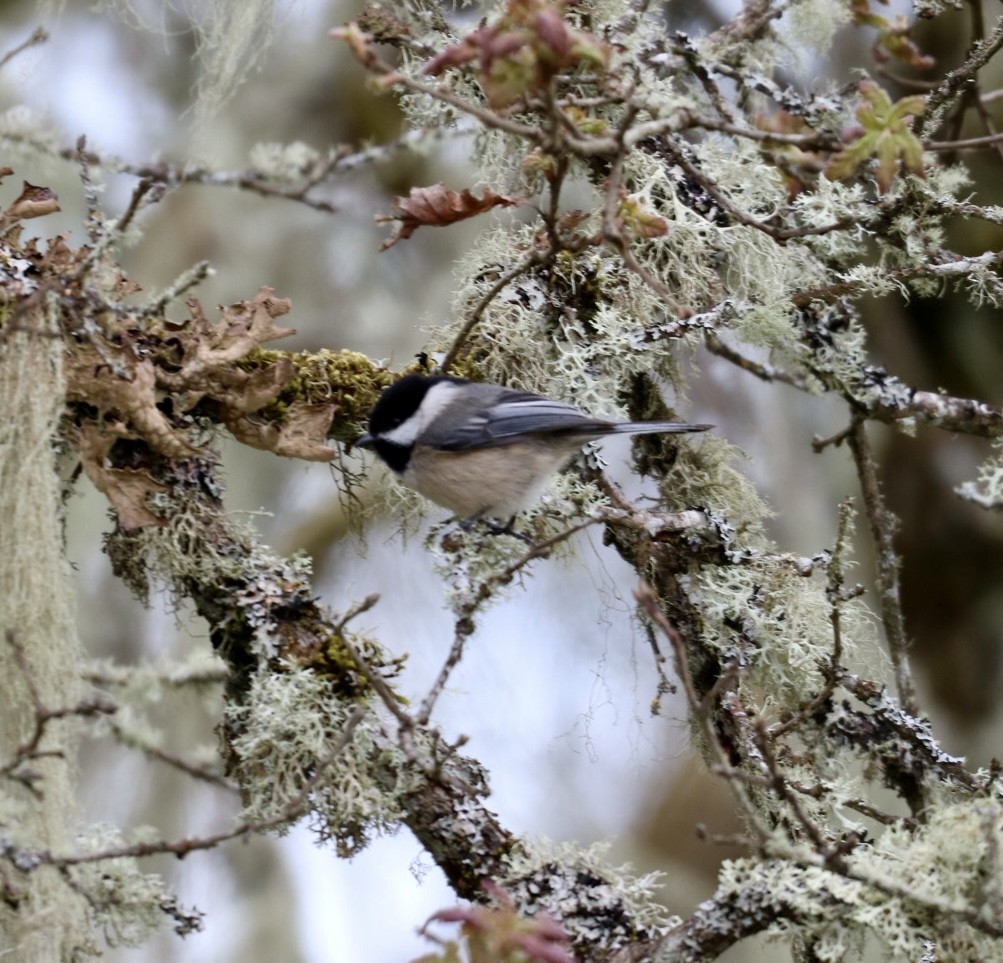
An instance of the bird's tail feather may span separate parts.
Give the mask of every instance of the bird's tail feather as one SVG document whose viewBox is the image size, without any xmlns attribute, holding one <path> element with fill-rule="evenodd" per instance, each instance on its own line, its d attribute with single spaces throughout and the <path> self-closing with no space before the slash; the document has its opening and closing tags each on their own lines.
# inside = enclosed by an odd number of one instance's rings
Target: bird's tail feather
<svg viewBox="0 0 1003 963">
<path fill-rule="evenodd" d="M 633 434 L 702 432 L 716 427 L 711 424 L 696 424 L 673 422 L 635 422 L 617 424 L 614 429 L 614 433 L 626 433 Z"/>
</svg>

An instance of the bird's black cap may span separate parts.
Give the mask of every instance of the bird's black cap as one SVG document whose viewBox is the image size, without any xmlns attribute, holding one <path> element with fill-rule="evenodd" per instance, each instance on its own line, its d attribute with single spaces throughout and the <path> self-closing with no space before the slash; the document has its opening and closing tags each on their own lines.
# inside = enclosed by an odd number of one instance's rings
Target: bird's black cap
<svg viewBox="0 0 1003 963">
<path fill-rule="evenodd" d="M 381 393 L 370 414 L 368 435 L 371 443 L 373 439 L 399 426 L 416 412 L 428 391 L 435 385 L 442 382 L 460 384 L 467 383 L 462 379 L 445 376 L 428 376 L 415 373 L 404 376 L 389 386 Z"/>
</svg>

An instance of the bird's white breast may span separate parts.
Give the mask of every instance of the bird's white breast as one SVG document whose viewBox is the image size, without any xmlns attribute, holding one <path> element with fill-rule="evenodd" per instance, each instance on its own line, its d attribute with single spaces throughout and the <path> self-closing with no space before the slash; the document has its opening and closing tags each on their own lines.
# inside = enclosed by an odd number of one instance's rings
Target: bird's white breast
<svg viewBox="0 0 1003 963">
<path fill-rule="evenodd" d="M 528 440 L 504 445 L 461 452 L 442 451 L 416 446 L 402 479 L 405 484 L 436 503 L 453 511 L 458 517 L 489 516 L 504 519 L 533 504 L 542 494 L 554 473 L 562 467 L 570 455 L 569 448 Z"/>
</svg>

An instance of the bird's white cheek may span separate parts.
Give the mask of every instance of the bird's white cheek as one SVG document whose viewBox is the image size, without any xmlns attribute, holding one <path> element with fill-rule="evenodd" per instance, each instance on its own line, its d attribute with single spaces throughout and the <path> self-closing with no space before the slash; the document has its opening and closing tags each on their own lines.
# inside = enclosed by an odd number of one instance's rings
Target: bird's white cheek
<svg viewBox="0 0 1003 963">
<path fill-rule="evenodd" d="M 392 430 L 381 434 L 382 439 L 391 443 L 406 447 L 412 445 L 425 429 L 452 400 L 451 396 L 456 390 L 456 386 L 451 383 L 445 382 L 433 386 L 429 389 L 417 411 L 408 419 Z"/>
</svg>

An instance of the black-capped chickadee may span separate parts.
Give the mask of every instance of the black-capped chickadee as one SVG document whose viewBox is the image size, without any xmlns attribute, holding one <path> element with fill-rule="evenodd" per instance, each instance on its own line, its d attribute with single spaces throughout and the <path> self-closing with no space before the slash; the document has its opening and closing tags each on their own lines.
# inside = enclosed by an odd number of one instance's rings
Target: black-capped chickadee
<svg viewBox="0 0 1003 963">
<path fill-rule="evenodd" d="M 475 383 L 452 377 L 408 374 L 384 390 L 370 413 L 369 430 L 355 444 L 360 447 L 371 447 L 409 487 L 464 519 L 485 516 L 506 519 L 536 501 L 550 479 L 584 443 L 609 434 L 695 432 L 708 430 L 712 425 L 669 422 L 613 422 L 595 419 L 573 407 L 551 399 L 489 383 Z"/>
</svg>

